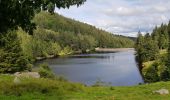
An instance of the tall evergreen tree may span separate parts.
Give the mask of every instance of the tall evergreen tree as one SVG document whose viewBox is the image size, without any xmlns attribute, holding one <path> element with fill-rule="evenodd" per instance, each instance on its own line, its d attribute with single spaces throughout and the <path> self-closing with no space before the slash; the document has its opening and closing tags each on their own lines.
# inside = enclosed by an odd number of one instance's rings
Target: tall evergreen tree
<svg viewBox="0 0 170 100">
<path fill-rule="evenodd" d="M 169 70 L 170 68 L 170 22 L 169 20 L 168 28 L 167 28 L 169 36 L 169 40 L 168 45 L 169 43 L 168 48 L 168 55 L 167 66 Z"/>
<path fill-rule="evenodd" d="M 8 33 L 2 35 L 1 33 L 1 41 L 0 39 L 1 45 L 3 45 L 0 49 L 1 50 L 0 55 L 1 55 L 0 58 L 0 73 L 13 73 L 18 71 L 22 71 L 27 69 L 27 65 L 29 64 L 28 58 L 23 55 L 22 48 L 21 48 L 19 39 L 18 39 L 16 31 L 11 31 L 7 32 Z"/>
</svg>

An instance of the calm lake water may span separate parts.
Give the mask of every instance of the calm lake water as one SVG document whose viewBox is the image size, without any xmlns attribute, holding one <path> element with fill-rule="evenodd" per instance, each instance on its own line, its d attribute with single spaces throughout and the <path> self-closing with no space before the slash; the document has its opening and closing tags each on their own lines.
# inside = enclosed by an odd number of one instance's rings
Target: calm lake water
<svg viewBox="0 0 170 100">
<path fill-rule="evenodd" d="M 86 54 L 76 55 L 65 58 L 48 59 L 37 63 L 48 63 L 49 65 L 56 75 L 61 76 L 69 80 L 69 81 L 83 83 L 87 85 L 92 85 L 96 83 L 96 81 L 100 81 L 99 80 L 103 82 L 108 83 L 113 86 L 125 86 L 138 85 L 139 83 L 143 83 L 143 80 L 138 69 L 138 68 L 137 64 L 135 60 L 134 50 L 130 50 L 128 51 L 112 53 L 91 54 Z"/>
</svg>

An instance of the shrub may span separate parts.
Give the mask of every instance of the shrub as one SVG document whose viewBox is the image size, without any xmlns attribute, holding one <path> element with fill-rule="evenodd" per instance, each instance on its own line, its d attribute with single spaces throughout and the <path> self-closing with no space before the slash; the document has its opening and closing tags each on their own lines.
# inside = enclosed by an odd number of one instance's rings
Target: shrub
<svg viewBox="0 0 170 100">
<path fill-rule="evenodd" d="M 161 72 L 160 77 L 160 79 L 163 81 L 169 81 L 170 79 L 170 71 L 167 67 Z"/>
<path fill-rule="evenodd" d="M 40 65 L 40 68 L 39 73 L 42 78 L 55 78 L 55 76 L 53 72 L 51 70 L 47 64 L 44 64 Z"/>
<path fill-rule="evenodd" d="M 144 76 L 145 81 L 149 83 L 154 82 L 160 81 L 159 80 L 158 71 L 157 66 L 153 66 L 155 65 L 152 66 L 149 68 Z"/>
</svg>

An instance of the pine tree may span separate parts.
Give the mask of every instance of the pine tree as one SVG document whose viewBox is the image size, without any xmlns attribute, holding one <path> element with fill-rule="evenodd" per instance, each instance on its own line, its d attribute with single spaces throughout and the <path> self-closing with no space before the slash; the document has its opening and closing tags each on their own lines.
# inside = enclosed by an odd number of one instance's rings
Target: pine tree
<svg viewBox="0 0 170 100">
<path fill-rule="evenodd" d="M 170 41 L 167 43 L 169 44 L 168 47 L 168 57 L 167 64 L 166 64 L 169 70 L 170 68 Z M 167 28 L 169 36 L 169 40 L 170 38 L 170 22 L 169 20 L 168 28 Z"/>
<path fill-rule="evenodd" d="M 0 39 L 1 46 L 0 51 L 1 49 L 0 56 L 1 54 L 0 59 L 0 73 L 13 73 L 18 71 L 22 71 L 27 69 L 27 64 L 28 66 L 29 62 L 27 58 L 27 57 L 24 56 L 21 48 L 19 39 L 18 39 L 16 31 L 11 31 L 7 32 L 8 33 L 2 35 L 2 33 Z"/>
</svg>

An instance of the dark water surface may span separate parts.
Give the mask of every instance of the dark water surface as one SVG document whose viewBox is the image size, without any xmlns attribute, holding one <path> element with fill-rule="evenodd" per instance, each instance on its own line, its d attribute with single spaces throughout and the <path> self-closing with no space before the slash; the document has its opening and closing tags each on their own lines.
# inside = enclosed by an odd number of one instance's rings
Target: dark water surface
<svg viewBox="0 0 170 100">
<path fill-rule="evenodd" d="M 48 59 L 37 63 L 48 63 L 56 75 L 64 77 L 70 81 L 75 82 L 83 83 L 87 85 L 92 85 L 96 83 L 96 81 L 100 81 L 108 83 L 113 86 L 127 86 L 136 85 L 140 83 L 143 83 L 143 80 L 138 69 L 137 62 L 136 64 L 135 57 L 133 49 L 128 51 L 112 53 L 92 54 L 88 54 L 76 55 L 65 58 Z"/>
</svg>

